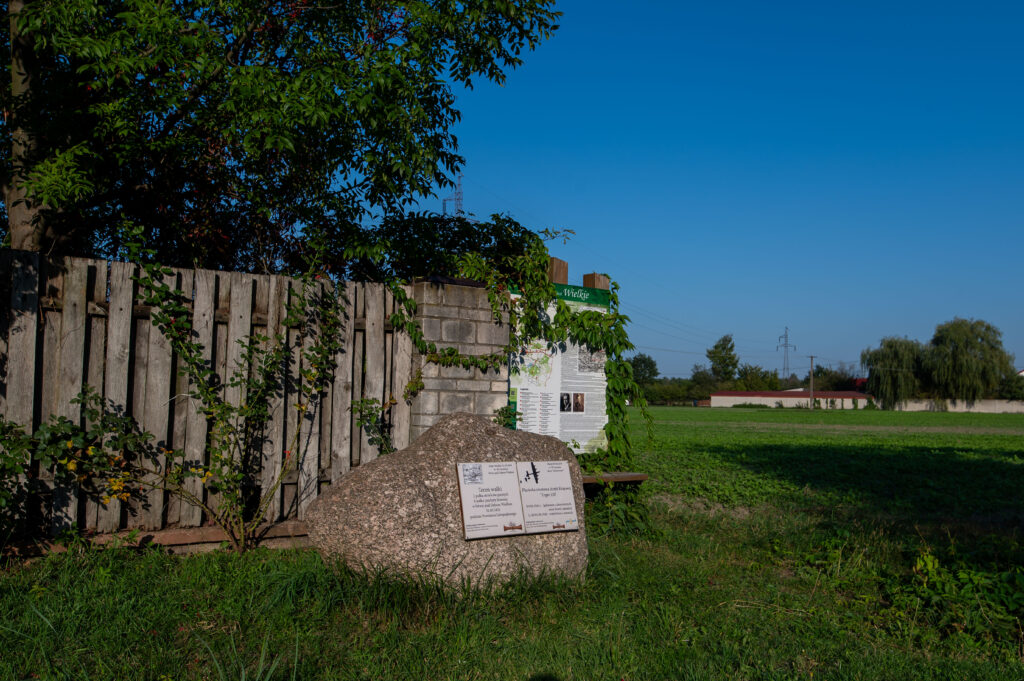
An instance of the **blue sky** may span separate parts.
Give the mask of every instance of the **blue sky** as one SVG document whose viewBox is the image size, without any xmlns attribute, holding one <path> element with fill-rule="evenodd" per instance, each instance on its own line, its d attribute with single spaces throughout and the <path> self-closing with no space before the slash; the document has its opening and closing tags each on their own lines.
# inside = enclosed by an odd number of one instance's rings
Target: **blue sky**
<svg viewBox="0 0 1024 681">
<path fill-rule="evenodd" d="M 681 2 L 561 2 L 561 29 L 499 87 L 485 82 L 458 96 L 463 118 L 456 131 L 465 160 L 465 210 L 478 216 L 507 212 L 528 227 L 575 230 L 569 244 L 551 243 L 552 254 L 570 262 L 570 284 L 589 271 L 606 272 L 621 284 L 622 310 L 632 317 L 631 338 L 640 350 L 655 357 L 662 375 L 685 377 L 719 336 L 733 333 L 741 360 L 781 370 L 784 354 L 775 347 L 786 326 L 797 349 L 789 358 L 793 369 L 805 374 L 811 353 L 822 363 L 858 362 L 860 352 L 889 334 L 929 341 L 936 325 L 957 316 L 983 319 L 1003 330 L 1005 346 L 1024 368 L 1024 266 L 1024 3 L 1018 2 Z M 424 202 L 421 207 L 441 209 L 441 199 Z"/>
</svg>

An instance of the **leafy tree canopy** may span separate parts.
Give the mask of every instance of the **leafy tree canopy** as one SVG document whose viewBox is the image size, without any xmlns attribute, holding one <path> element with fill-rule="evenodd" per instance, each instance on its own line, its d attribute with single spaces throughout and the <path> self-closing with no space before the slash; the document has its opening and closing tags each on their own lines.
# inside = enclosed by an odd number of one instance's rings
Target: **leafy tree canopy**
<svg viewBox="0 0 1024 681">
<path fill-rule="evenodd" d="M 676 405 L 688 403 L 695 398 L 691 394 L 691 383 L 688 379 L 662 377 L 655 380 L 643 387 L 644 394 L 650 404 L 667 405 Z"/>
<path fill-rule="evenodd" d="M 718 383 L 730 381 L 735 377 L 739 364 L 739 359 L 735 351 L 735 347 L 731 333 L 723 336 L 710 348 L 706 351 L 706 355 L 711 364 L 711 372 Z"/>
<path fill-rule="evenodd" d="M 452 216 L 424 212 L 388 216 L 378 226 L 365 230 L 366 242 L 374 245 L 373 251 L 381 253 L 382 257 L 362 257 L 349 262 L 347 276 L 357 280 L 379 281 L 394 278 L 405 280 L 433 276 L 455 278 L 461 276 L 460 260 L 470 253 L 476 254 L 497 269 L 499 274 L 514 277 L 515 273 L 500 268 L 515 262 L 514 256 L 525 254 L 534 243 L 541 240 L 540 236 L 507 216 L 493 215 L 490 221 L 476 221 L 462 215 Z"/>
<path fill-rule="evenodd" d="M 1024 376 L 1014 374 L 1006 376 L 1000 385 L 999 396 L 1002 399 L 1024 401 Z"/>
<path fill-rule="evenodd" d="M 638 385 L 642 387 L 650 384 L 657 378 L 659 374 L 655 360 L 647 354 L 642 353 L 638 353 L 628 360 L 632 366 L 634 378 Z"/>
<path fill-rule="evenodd" d="M 690 389 L 690 398 L 700 400 L 709 399 L 711 393 L 716 389 L 718 381 L 712 371 L 702 364 L 695 364 L 691 370 Z"/>
<path fill-rule="evenodd" d="M 4 204 L 13 247 L 75 253 L 114 253 L 119 247 L 119 228 L 127 223 L 144 227 L 148 243 L 168 263 L 260 271 L 286 269 L 300 258 L 306 232 L 321 231 L 339 263 L 351 252 L 367 254 L 381 244 L 364 238 L 368 216 L 399 213 L 411 198 L 448 183 L 447 177 L 461 164 L 452 130 L 460 115 L 448 82 L 503 81 L 508 70 L 520 65 L 522 52 L 535 47 L 557 28 L 550 0 L 502 0 L 321 3 L 307 0 L 11 0 L 11 30 L 5 34 L 11 87 L 3 90 Z"/>
<path fill-rule="evenodd" d="M 918 395 L 921 389 L 920 379 L 923 349 L 919 342 L 905 338 L 888 337 L 882 339 L 879 348 L 864 350 L 861 355 L 861 363 L 868 373 L 867 390 L 884 409 L 895 409 Z"/>
<path fill-rule="evenodd" d="M 985 321 L 956 318 L 938 326 L 925 354 L 925 363 L 933 393 L 936 397 L 969 401 L 996 395 L 1003 380 L 1014 374 L 1011 356 L 1004 350 L 1000 330 Z"/>
<path fill-rule="evenodd" d="M 782 385 L 776 371 L 770 371 L 759 366 L 746 363 L 744 363 L 739 366 L 735 383 L 737 390 L 750 391 L 761 391 L 780 390 Z"/>
<path fill-rule="evenodd" d="M 840 363 L 837 368 L 820 365 L 816 365 L 814 369 L 814 385 L 816 390 L 829 391 L 850 391 L 856 389 L 856 376 L 854 370 L 854 366 Z"/>
</svg>

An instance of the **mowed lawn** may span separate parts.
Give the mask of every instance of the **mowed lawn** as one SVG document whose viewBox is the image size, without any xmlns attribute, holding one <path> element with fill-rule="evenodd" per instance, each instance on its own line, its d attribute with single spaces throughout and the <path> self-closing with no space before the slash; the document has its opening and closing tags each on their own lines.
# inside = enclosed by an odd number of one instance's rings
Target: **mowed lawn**
<svg viewBox="0 0 1024 681">
<path fill-rule="evenodd" d="M 1024 513 L 1024 417 L 786 410 L 654 408 L 654 440 L 644 444 L 642 426 L 635 427 L 642 469 L 652 477 L 641 489 L 653 515 L 655 534 L 642 537 L 590 533 L 591 562 L 585 582 L 519 582 L 493 593 L 450 594 L 431 585 L 363 575 L 325 564 L 310 551 L 259 551 L 240 557 L 225 553 L 179 558 L 153 551 L 79 550 L 27 564 L 8 563 L 0 574 L 0 678 L 525 679 L 1024 679 L 1022 625 L 1024 594 L 1020 529 Z"/>
</svg>

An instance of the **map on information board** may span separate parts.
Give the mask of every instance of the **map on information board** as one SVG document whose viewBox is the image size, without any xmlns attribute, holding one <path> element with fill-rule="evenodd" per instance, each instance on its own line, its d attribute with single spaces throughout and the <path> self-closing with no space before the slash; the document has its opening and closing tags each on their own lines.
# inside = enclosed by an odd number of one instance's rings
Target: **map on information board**
<svg viewBox="0 0 1024 681">
<path fill-rule="evenodd" d="M 512 355 L 510 359 L 509 404 L 520 413 L 519 429 L 535 433 L 554 436 L 565 442 L 576 443 L 573 447 L 577 453 L 593 451 L 608 445 L 603 430 L 607 420 L 605 401 L 606 380 L 604 368 L 607 354 L 569 343 L 549 344 L 544 341 L 536 341 L 521 353 Z M 557 296 L 575 310 L 592 310 L 607 313 L 609 304 L 609 291 L 601 289 L 556 284 Z M 553 305 L 548 314 L 553 316 L 555 312 Z"/>
</svg>

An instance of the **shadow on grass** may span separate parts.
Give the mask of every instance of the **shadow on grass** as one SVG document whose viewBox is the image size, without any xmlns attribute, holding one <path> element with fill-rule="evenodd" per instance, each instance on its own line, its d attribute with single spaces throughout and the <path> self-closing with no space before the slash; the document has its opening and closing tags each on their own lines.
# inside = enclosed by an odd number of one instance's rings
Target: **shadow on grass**
<svg viewBox="0 0 1024 681">
<path fill-rule="evenodd" d="M 791 501 L 813 513 L 834 515 L 838 511 L 844 522 L 852 518 L 888 526 L 890 536 L 922 539 L 932 544 L 949 545 L 954 541 L 979 564 L 991 560 L 1002 562 L 1024 559 L 1024 546 L 1019 538 L 1024 525 L 1024 465 L 1010 451 L 982 448 L 924 447 L 889 445 L 818 445 L 804 446 L 788 444 L 709 448 L 709 452 L 719 459 L 745 469 L 760 477 L 774 478 L 792 486 Z"/>
<path fill-rule="evenodd" d="M 1019 524 L 1024 517 L 1024 462 L 1015 462 L 1006 453 L 989 450 L 961 450 L 950 448 L 888 446 L 822 445 L 749 445 L 741 448 L 713 447 L 709 451 L 723 460 L 740 466 L 756 474 L 784 480 L 820 496 L 823 503 L 849 504 L 911 522 L 927 519 L 936 519 Z"/>
</svg>

